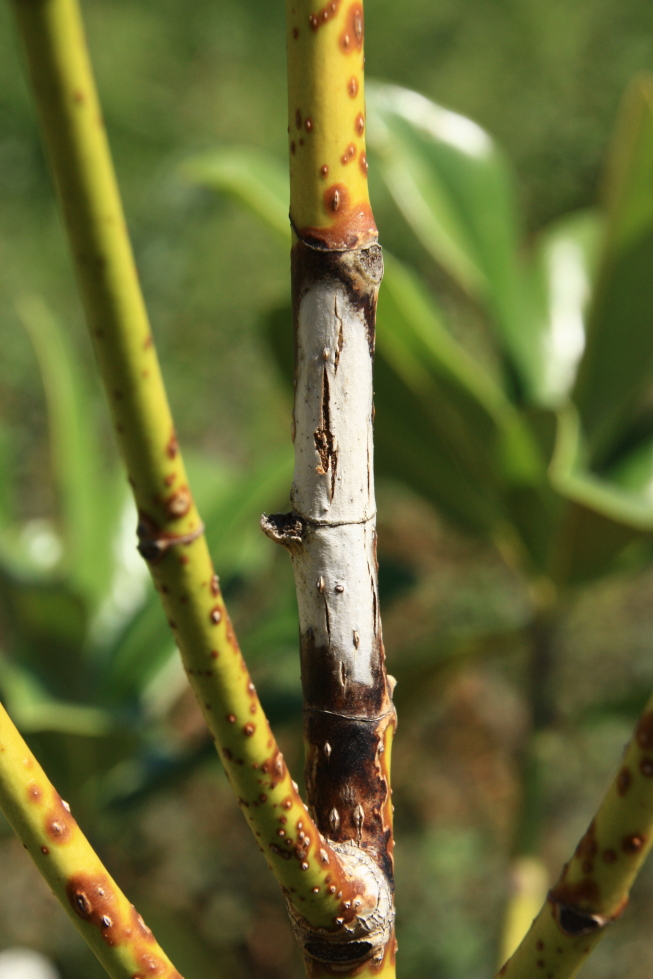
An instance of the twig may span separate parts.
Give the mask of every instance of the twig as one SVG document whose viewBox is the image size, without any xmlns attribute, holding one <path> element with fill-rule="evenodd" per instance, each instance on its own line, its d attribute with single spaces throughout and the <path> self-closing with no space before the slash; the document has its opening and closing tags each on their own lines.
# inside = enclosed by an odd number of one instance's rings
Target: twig
<svg viewBox="0 0 653 979">
<path fill-rule="evenodd" d="M 640 719 L 633 738 L 627 748 L 620 768 L 597 813 L 519 948 L 497 974 L 506 979 L 572 979 L 611 923 L 622 913 L 627 904 L 631 887 L 653 843 L 653 696 Z"/>
</svg>

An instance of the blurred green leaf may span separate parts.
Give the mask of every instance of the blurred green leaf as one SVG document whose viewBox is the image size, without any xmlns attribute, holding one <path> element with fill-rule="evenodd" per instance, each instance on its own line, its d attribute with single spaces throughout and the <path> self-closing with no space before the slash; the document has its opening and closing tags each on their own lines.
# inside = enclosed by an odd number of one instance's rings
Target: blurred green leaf
<svg viewBox="0 0 653 979">
<path fill-rule="evenodd" d="M 93 602 L 99 601 L 108 585 L 112 569 L 112 542 L 122 496 L 122 481 L 117 472 L 103 474 L 98 456 L 93 407 L 80 367 L 64 334 L 43 302 L 35 296 L 25 296 L 17 304 L 19 317 L 29 336 L 36 354 L 45 392 L 50 432 L 50 446 L 52 465 L 59 505 L 64 548 L 61 571 L 67 573 L 85 595 Z"/>
<path fill-rule="evenodd" d="M 95 737 L 107 735 L 114 726 L 114 720 L 109 713 L 99 708 L 54 699 L 47 694 L 32 672 L 0 656 L 0 686 L 3 700 L 13 720 L 22 732 L 50 731 Z"/>
<path fill-rule="evenodd" d="M 598 210 L 588 209 L 563 216 L 542 230 L 535 239 L 527 272 L 532 315 L 527 324 L 538 350 L 537 399 L 540 404 L 555 407 L 566 399 L 574 382 L 577 368 L 585 346 L 585 322 L 586 308 L 594 282 L 604 225 Z"/>
<path fill-rule="evenodd" d="M 377 464 L 379 471 L 403 480 L 460 524 L 487 533 L 507 518 L 501 497 L 503 481 L 536 482 L 542 474 L 535 442 L 503 392 L 452 338 L 444 327 L 437 305 L 412 272 L 388 254 L 378 305 L 376 377 L 375 381 Z"/>
<path fill-rule="evenodd" d="M 525 288 L 518 261 L 519 235 L 513 177 L 506 159 L 488 134 L 472 121 L 437 105 L 418 93 L 399 87 L 372 83 L 367 89 L 369 147 L 376 153 L 381 174 L 396 203 L 423 246 L 473 298 L 488 305 L 507 353 L 517 368 L 526 391 L 536 393 L 539 366 L 537 344 L 524 321 L 528 314 Z"/>
<path fill-rule="evenodd" d="M 555 488 L 566 497 L 593 509 L 614 521 L 644 531 L 653 530 L 653 501 L 650 488 L 653 483 L 653 456 L 648 446 L 648 452 L 636 451 L 631 458 L 635 464 L 630 472 L 631 479 L 623 478 L 629 471 L 626 459 L 622 464 L 622 476 L 619 481 L 609 480 L 589 471 L 586 467 L 588 453 L 582 442 L 579 419 L 572 407 L 568 406 L 560 415 L 558 441 L 550 469 L 551 478 Z"/>
<path fill-rule="evenodd" d="M 653 333 L 650 322 L 650 310 L 653 305 L 653 79 L 646 77 L 635 81 L 628 93 L 617 132 L 608 172 L 608 222 L 599 278 L 588 316 L 587 343 L 572 396 L 579 413 L 588 448 L 590 468 L 599 467 L 609 459 L 648 392 L 653 378 Z"/>
<path fill-rule="evenodd" d="M 642 458 L 637 469 L 637 482 L 621 478 L 616 471 L 613 480 L 599 476 L 587 469 L 587 451 L 583 444 L 578 416 L 569 404 L 560 415 L 557 444 L 550 470 L 551 485 L 570 503 L 559 526 L 551 560 L 551 576 L 560 584 L 573 584 L 588 581 L 614 570 L 630 546 L 649 539 L 653 526 L 653 501 L 647 488 L 653 481 L 653 457 L 648 458 L 650 467 L 647 475 Z"/>
<path fill-rule="evenodd" d="M 59 699 L 72 700 L 83 699 L 89 695 L 88 677 L 84 667 L 84 644 L 88 622 L 87 607 L 79 595 L 69 589 L 64 583 L 43 581 L 8 575 L 0 570 L 0 632 L 5 653 L 35 673 L 50 695 Z"/>
<path fill-rule="evenodd" d="M 215 566 L 221 575 L 233 574 L 244 569 L 255 553 L 270 554 L 268 540 L 260 531 L 259 520 L 262 513 L 288 507 L 288 494 L 292 477 L 294 461 L 290 438 L 286 446 L 259 457 L 255 468 L 234 479 L 221 499 L 216 500 L 212 509 L 208 511 L 205 520 L 207 538 Z"/>
<path fill-rule="evenodd" d="M 277 158 L 262 151 L 246 148 L 228 148 L 212 151 L 191 159 L 182 165 L 181 174 L 190 181 L 202 186 L 231 195 L 243 203 L 256 214 L 272 229 L 285 240 L 290 240 L 290 226 L 288 214 L 289 184 L 287 168 L 281 165 Z"/>
</svg>

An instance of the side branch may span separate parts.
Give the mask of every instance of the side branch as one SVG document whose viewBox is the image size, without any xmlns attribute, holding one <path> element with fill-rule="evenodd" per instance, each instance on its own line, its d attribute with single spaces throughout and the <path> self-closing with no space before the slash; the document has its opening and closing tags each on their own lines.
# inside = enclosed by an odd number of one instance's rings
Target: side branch
<svg viewBox="0 0 653 979">
<path fill-rule="evenodd" d="M 139 550 L 148 563 L 192 685 L 238 801 L 267 862 L 286 893 L 312 928 L 337 929 L 336 919 L 346 914 L 358 895 L 357 883 L 308 814 L 271 732 L 239 648 L 212 565 L 201 522 L 190 491 L 174 428 L 139 284 L 87 52 L 80 15 L 75 0 L 14 0 L 13 6 L 26 55 L 48 154 L 63 212 L 82 297 L 118 439 L 139 512 Z"/>
<path fill-rule="evenodd" d="M 546 979 L 572 979 L 607 929 L 626 907 L 633 882 L 653 844 L 653 696 L 649 701 L 626 751 L 620 768 L 589 827 L 517 951 L 499 971 L 497 979 L 529 979 L 536 975 Z"/>
<path fill-rule="evenodd" d="M 146 976 L 156 976 L 162 979 L 182 979 L 157 942 L 151 931 L 108 873 L 74 819 L 66 802 L 61 799 L 0 704 L 0 808 L 29 853 L 45 880 L 112 979 L 142 979 Z"/>
</svg>

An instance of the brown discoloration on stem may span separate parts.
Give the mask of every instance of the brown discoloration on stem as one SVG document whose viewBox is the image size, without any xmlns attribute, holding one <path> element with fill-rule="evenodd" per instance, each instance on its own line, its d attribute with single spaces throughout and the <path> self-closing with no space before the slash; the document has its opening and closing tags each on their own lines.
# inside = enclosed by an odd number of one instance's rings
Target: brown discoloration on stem
<svg viewBox="0 0 653 979">
<path fill-rule="evenodd" d="M 126 913 L 113 883 L 107 875 L 80 872 L 71 876 L 66 883 L 66 894 L 71 907 L 77 916 L 98 930 L 104 942 L 109 946 L 128 945 L 136 963 L 137 969 L 132 979 L 166 976 L 170 979 L 182 979 L 177 971 L 170 971 L 170 963 L 161 956 L 154 936 L 134 907 L 130 906 Z"/>
<path fill-rule="evenodd" d="M 297 324 L 300 300 L 313 284 L 336 279 L 345 286 L 349 300 L 354 308 L 358 308 L 363 312 L 367 326 L 370 355 L 374 356 L 376 311 L 378 291 L 383 272 L 382 251 L 377 243 L 353 251 L 325 250 L 321 242 L 312 242 L 300 234 L 301 240 L 294 245 L 291 254 L 292 298 L 294 323 Z"/>
<path fill-rule="evenodd" d="M 631 886 L 650 848 L 653 835 L 653 787 L 648 767 L 649 753 L 653 747 L 653 703 L 652 699 L 640 720 L 611 786 L 591 823 L 523 942 L 500 974 L 510 979 L 531 979 L 538 960 L 537 942 L 544 942 L 546 948 L 555 943 L 559 953 L 551 960 L 546 951 L 542 957 L 553 979 L 572 979 L 587 955 L 605 932 L 608 926 L 619 917 L 627 905 Z"/>
<path fill-rule="evenodd" d="M 364 39 L 364 23 L 363 8 L 361 3 L 356 2 L 350 5 L 346 13 L 345 23 L 341 32 L 339 39 L 339 43 L 342 51 L 346 54 L 351 54 L 355 52 L 362 52 Z"/>
<path fill-rule="evenodd" d="M 58 845 L 64 845 L 71 840 L 73 832 L 77 825 L 69 810 L 64 804 L 60 796 L 55 792 L 53 801 L 50 807 L 44 816 L 44 826 L 45 832 L 52 842 Z"/>
<path fill-rule="evenodd" d="M 325 214 L 336 215 L 336 220 L 326 227 L 306 226 L 297 229 L 297 234 L 301 240 L 317 249 L 337 251 L 353 250 L 359 247 L 368 246 L 376 240 L 378 233 L 370 206 L 364 202 L 352 206 L 349 202 L 349 195 L 344 185 L 337 184 L 325 190 L 323 199 Z"/>
<path fill-rule="evenodd" d="M 328 2 L 317 12 L 309 16 L 309 24 L 312 30 L 316 31 L 323 26 L 338 13 L 341 0 L 328 0 Z"/>
<path fill-rule="evenodd" d="M 332 930 L 316 932 L 291 907 L 291 916 L 311 974 L 372 972 L 389 967 L 388 950 L 395 947 L 392 932 L 393 849 L 388 757 L 396 718 L 387 677 L 378 607 L 373 488 L 371 481 L 371 364 L 374 356 L 376 299 L 382 272 L 381 250 L 377 245 L 340 251 L 331 249 L 322 236 L 314 244 L 300 238 L 292 249 L 292 280 L 297 370 L 296 437 L 311 440 L 315 450 L 298 456 L 292 498 L 296 509 L 290 514 L 263 519 L 264 531 L 289 549 L 295 570 L 302 625 L 300 637 L 306 753 L 305 777 L 309 807 L 322 837 L 318 854 L 329 868 L 326 890 L 340 900 Z M 341 405 L 351 384 L 363 384 L 364 395 L 355 407 L 355 429 L 350 414 L 343 420 Z M 331 870 L 326 840 L 347 863 L 346 888 Z M 346 538 L 352 544 L 339 574 L 329 562 L 330 549 Z M 333 210 L 348 206 L 345 188 L 333 184 L 325 193 L 325 204 Z M 272 845 L 282 852 L 291 841 L 277 838 Z M 356 432 L 342 455 L 336 439 L 348 440 Z"/>
<path fill-rule="evenodd" d="M 70 812 L 70 808 L 53 787 L 0 705 L 0 806 L 50 887 L 103 965 L 113 979 L 145 979 L 149 976 L 170 979 L 181 979 L 150 931 L 98 859 Z"/>
<path fill-rule="evenodd" d="M 617 791 L 619 795 L 623 797 L 627 792 L 632 780 L 632 776 L 629 769 L 625 766 L 623 766 L 620 771 L 617 778 Z"/>
</svg>

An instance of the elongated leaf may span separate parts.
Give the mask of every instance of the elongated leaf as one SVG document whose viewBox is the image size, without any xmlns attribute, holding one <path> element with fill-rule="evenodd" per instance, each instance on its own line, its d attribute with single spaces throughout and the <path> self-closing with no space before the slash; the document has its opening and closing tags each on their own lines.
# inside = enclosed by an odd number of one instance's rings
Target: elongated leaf
<svg viewBox="0 0 653 979">
<path fill-rule="evenodd" d="M 440 107 L 416 92 L 392 86 L 374 84 L 368 87 L 368 140 L 380 172 L 392 196 L 421 243 L 470 295 L 488 306 L 509 357 L 514 362 L 526 391 L 537 395 L 539 366 L 537 337 L 532 334 L 525 282 L 518 263 L 519 234 L 512 174 L 503 155 L 487 133 L 469 119 Z"/>
<path fill-rule="evenodd" d="M 457 522 L 486 532 L 508 517 L 501 496 L 506 483 L 537 483 L 542 473 L 534 440 L 501 390 L 456 343 L 443 326 L 436 304 L 412 273 L 391 256 L 386 256 L 386 272 L 379 299 L 376 377 L 375 381 L 377 460 L 379 470 L 407 482 Z"/>
<path fill-rule="evenodd" d="M 245 204 L 285 241 L 290 239 L 290 227 L 288 215 L 289 189 L 289 180 L 287 171 L 273 155 L 247 148 L 228 148 L 212 151 L 187 161 L 180 171 L 185 178 L 196 184 L 231 195 Z"/>
<path fill-rule="evenodd" d="M 88 624 L 87 607 L 76 592 L 61 582 L 44 581 L 11 575 L 0 570 L 0 633 L 5 651 L 15 659 L 16 663 L 30 669 L 50 695 L 59 699 L 82 700 L 88 696 L 89 686 L 83 666 L 83 647 Z"/>
<path fill-rule="evenodd" d="M 545 228 L 536 238 L 527 274 L 532 314 L 529 325 L 539 350 L 537 385 L 537 399 L 541 405 L 556 407 L 565 401 L 574 382 L 578 365 L 585 346 L 585 323 L 586 309 L 594 282 L 604 224 L 598 211 L 588 209 L 564 216 Z"/>
<path fill-rule="evenodd" d="M 41 299 L 31 296 L 22 298 L 18 304 L 18 312 L 35 350 L 45 391 L 49 425 L 51 458 L 60 509 L 62 533 L 64 545 L 63 568 L 86 596 L 93 602 L 99 601 L 108 583 L 112 565 L 111 544 L 119 511 L 122 483 L 117 472 L 100 475 L 96 433 L 93 426 L 94 410 L 80 367 L 64 334 Z"/>
<path fill-rule="evenodd" d="M 37 677 L 28 670 L 0 656 L 0 688 L 3 700 L 21 732 L 50 731 L 94 737 L 102 736 L 109 733 L 116 723 L 109 713 L 99 708 L 55 699 L 48 694 L 38 681 Z"/>
<path fill-rule="evenodd" d="M 599 281 L 589 313 L 586 349 L 572 396 L 579 413 L 589 452 L 589 465 L 593 468 L 604 465 L 617 448 L 624 433 L 640 409 L 645 394 L 653 379 L 653 334 L 650 311 L 653 306 L 653 80 L 646 78 L 636 82 L 628 93 L 609 168 L 608 220 Z"/>
<path fill-rule="evenodd" d="M 588 453 L 583 444 L 579 420 L 573 408 L 569 406 L 561 415 L 557 445 L 550 469 L 550 476 L 553 487 L 569 503 L 559 525 L 551 558 L 550 574 L 560 585 L 589 581 L 615 569 L 625 558 L 629 549 L 636 561 L 643 559 L 642 546 L 650 547 L 653 530 L 653 503 L 650 488 L 653 483 L 653 452 L 633 459 L 630 473 L 625 461 L 621 473 L 616 470 L 608 476 L 600 476 L 588 470 L 586 464 Z"/>
</svg>

